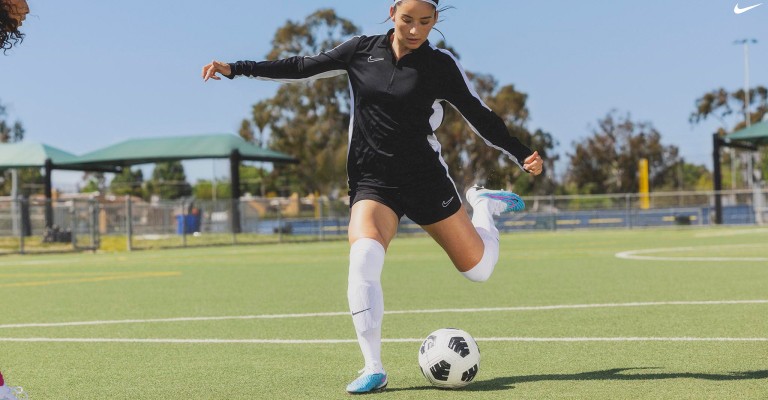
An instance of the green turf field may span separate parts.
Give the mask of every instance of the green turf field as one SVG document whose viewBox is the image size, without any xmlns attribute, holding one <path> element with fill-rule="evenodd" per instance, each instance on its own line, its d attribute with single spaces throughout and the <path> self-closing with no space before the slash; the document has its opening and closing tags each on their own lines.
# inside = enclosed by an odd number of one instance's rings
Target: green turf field
<svg viewBox="0 0 768 400">
<path fill-rule="evenodd" d="M 374 397 L 387 399 L 768 399 L 768 229 L 710 229 L 622 230 L 516 234 L 503 236 L 501 260 L 489 283 L 470 283 L 455 271 L 440 248 L 428 238 L 397 238 L 390 248 L 382 278 L 388 315 L 384 319 L 384 338 L 392 340 L 384 344 L 383 355 L 390 381 L 388 391 Z M 10 385 L 24 387 L 31 399 L 348 399 L 344 389 L 363 365 L 346 305 L 347 243 L 341 242 L 320 243 L 223 247 L 126 253 L 0 257 L 0 368 Z M 439 327 L 459 327 L 476 336 L 483 356 L 476 381 L 461 391 L 444 391 L 431 388 L 418 370 L 417 353 L 421 338 Z"/>
</svg>

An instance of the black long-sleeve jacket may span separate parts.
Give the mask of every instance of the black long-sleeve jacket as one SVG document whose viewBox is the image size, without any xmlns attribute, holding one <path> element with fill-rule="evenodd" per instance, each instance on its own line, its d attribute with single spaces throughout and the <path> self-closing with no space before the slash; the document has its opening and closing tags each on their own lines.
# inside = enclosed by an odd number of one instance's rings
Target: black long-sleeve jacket
<svg viewBox="0 0 768 400">
<path fill-rule="evenodd" d="M 387 188 L 408 187 L 449 174 L 440 153 L 440 146 L 434 133 L 443 120 L 443 102 L 451 103 L 464 117 L 474 131 L 489 145 L 501 151 L 520 166 L 532 151 L 509 133 L 503 121 L 479 98 L 458 61 L 449 51 L 437 48 L 426 42 L 416 50 L 396 60 L 390 42 L 391 29 L 386 35 L 353 37 L 330 51 L 307 57 L 298 56 L 276 61 L 240 61 L 230 64 L 232 73 L 229 78 L 240 75 L 283 82 L 299 82 L 348 73 L 352 103 L 347 168 L 350 188 L 360 185 Z"/>
</svg>

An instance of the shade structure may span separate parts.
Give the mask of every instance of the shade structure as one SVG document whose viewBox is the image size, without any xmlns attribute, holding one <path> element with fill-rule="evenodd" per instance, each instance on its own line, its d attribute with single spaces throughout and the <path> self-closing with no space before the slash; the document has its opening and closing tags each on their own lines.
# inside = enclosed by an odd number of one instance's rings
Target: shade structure
<svg viewBox="0 0 768 400">
<path fill-rule="evenodd" d="M 52 196 L 52 169 L 81 170 L 107 172 L 115 172 L 119 170 L 114 167 L 97 163 L 85 166 L 77 164 L 78 157 L 68 152 L 45 144 L 30 142 L 20 142 L 16 143 L 0 143 L 0 169 L 45 168 L 44 180 L 44 191 L 46 199 L 45 214 L 45 226 L 49 229 L 53 225 L 53 211 L 51 202 Z"/>
<path fill-rule="evenodd" d="M 241 161 L 261 161 L 277 163 L 298 163 L 297 159 L 285 154 L 257 146 L 234 134 L 208 134 L 201 135 L 131 139 L 86 154 L 67 162 L 69 165 L 81 167 L 92 165 L 111 165 L 117 167 L 128 167 L 134 165 L 151 163 L 197 159 L 205 159 L 228 158 L 230 162 L 230 172 L 232 187 L 232 197 L 234 201 L 240 198 L 240 187 L 239 168 Z M 232 232 L 237 233 L 241 232 L 239 210 L 235 204 L 232 213 Z"/>
<path fill-rule="evenodd" d="M 724 138 L 730 141 L 747 142 L 757 145 L 768 145 L 768 121 L 762 121 L 764 122 L 757 123 L 728 135 Z"/>
<path fill-rule="evenodd" d="M 720 192 L 722 191 L 722 173 L 720 165 L 721 160 L 720 155 L 720 148 L 725 147 L 738 148 L 746 150 L 755 151 L 761 146 L 768 145 L 768 121 L 763 121 L 737 131 L 722 137 L 717 134 L 713 134 L 713 176 L 715 195 L 715 216 L 714 220 L 716 224 L 722 223 L 722 201 Z"/>
<path fill-rule="evenodd" d="M 16 143 L 0 143 L 0 169 L 23 168 L 45 168 L 46 160 L 50 160 L 54 165 L 67 162 L 74 162 L 77 158 L 75 155 L 54 147 L 39 143 L 20 142 Z"/>
<path fill-rule="evenodd" d="M 125 141 L 85 154 L 70 161 L 70 165 L 91 165 L 106 164 L 123 167 L 127 166 L 159 162 L 198 159 L 230 158 L 233 152 L 238 152 L 240 160 L 294 163 L 299 161 L 288 155 L 259 147 L 234 134 L 210 134 L 202 135 L 150 138 L 138 138 Z"/>
</svg>

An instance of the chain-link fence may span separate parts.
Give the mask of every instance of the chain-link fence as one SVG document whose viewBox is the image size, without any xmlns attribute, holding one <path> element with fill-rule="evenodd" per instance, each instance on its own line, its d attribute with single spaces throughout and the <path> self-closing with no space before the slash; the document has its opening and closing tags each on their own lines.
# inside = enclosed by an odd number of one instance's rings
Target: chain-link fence
<svg viewBox="0 0 768 400">
<path fill-rule="evenodd" d="M 0 197 L 0 253 L 55 252 L 77 250 L 95 250 L 99 248 L 99 235 L 97 218 L 101 208 L 99 202 L 95 199 L 82 199 L 59 202 L 52 204 L 44 200 L 23 198 L 15 199 Z M 50 213 L 52 224 L 46 224 L 46 213 Z"/>
<path fill-rule="evenodd" d="M 172 201 L 147 202 L 135 197 L 102 196 L 54 201 L 50 206 L 44 200 L 0 198 L 0 254 L 84 250 L 115 251 L 175 247 L 288 242 L 346 239 L 349 211 L 348 202 L 323 198 L 246 198 L 239 200 L 202 201 L 191 199 Z M 527 208 L 524 212 L 509 214 L 497 219 L 500 231 L 579 229 L 592 228 L 626 228 L 698 225 L 715 225 L 716 192 L 677 192 L 672 193 L 652 193 L 646 197 L 636 194 L 526 197 Z M 760 225 L 768 222 L 768 191 L 764 190 L 720 191 L 719 196 L 722 206 L 721 218 L 724 225 Z M 424 232 L 418 226 L 404 217 L 399 229 L 399 234 L 416 234 Z M 46 224 L 46 212 L 53 220 Z"/>
</svg>

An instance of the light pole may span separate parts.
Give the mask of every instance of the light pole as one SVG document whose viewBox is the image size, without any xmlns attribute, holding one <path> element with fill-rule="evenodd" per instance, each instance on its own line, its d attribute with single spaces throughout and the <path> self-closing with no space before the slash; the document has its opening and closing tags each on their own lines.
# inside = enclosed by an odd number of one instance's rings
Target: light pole
<svg viewBox="0 0 768 400">
<path fill-rule="evenodd" d="M 749 44 L 756 44 L 758 40 L 751 38 L 749 39 L 743 39 L 734 41 L 734 44 L 738 44 L 743 45 L 744 53 L 744 67 L 745 77 L 744 81 L 745 103 L 745 111 L 746 125 L 747 127 L 751 126 L 750 112 L 749 107 L 750 102 L 749 81 Z"/>
<path fill-rule="evenodd" d="M 753 38 L 748 38 L 734 41 L 734 44 L 743 45 L 744 55 L 744 108 L 746 127 L 751 127 L 750 102 L 749 73 L 749 44 L 756 44 L 757 40 Z M 753 187 L 755 179 L 753 169 L 755 164 L 755 160 L 753 155 L 749 153 L 747 163 L 746 180 L 749 187 Z M 732 164 L 733 162 L 733 156 L 732 158 Z"/>
</svg>

